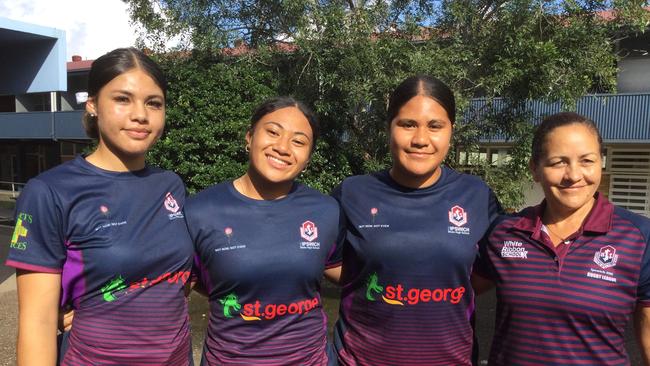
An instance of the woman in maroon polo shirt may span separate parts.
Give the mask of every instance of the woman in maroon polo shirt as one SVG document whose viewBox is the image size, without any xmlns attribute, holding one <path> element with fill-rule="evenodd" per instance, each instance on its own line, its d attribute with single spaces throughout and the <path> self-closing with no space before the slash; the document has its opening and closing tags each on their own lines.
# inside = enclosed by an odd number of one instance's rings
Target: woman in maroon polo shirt
<svg viewBox="0 0 650 366">
<path fill-rule="evenodd" d="M 479 273 L 496 283 L 498 300 L 495 331 L 489 363 L 494 365 L 629 365 L 624 339 L 626 325 L 636 309 L 636 324 L 643 357 L 647 364 L 650 344 L 650 256 L 647 250 L 650 238 L 650 220 L 612 205 L 598 190 L 602 172 L 602 139 L 594 122 L 578 114 L 566 112 L 548 116 L 537 129 L 533 141 L 530 168 L 535 181 L 541 185 L 545 198 L 540 205 L 528 208 L 514 216 L 500 218 L 481 247 L 482 261 Z"/>
</svg>

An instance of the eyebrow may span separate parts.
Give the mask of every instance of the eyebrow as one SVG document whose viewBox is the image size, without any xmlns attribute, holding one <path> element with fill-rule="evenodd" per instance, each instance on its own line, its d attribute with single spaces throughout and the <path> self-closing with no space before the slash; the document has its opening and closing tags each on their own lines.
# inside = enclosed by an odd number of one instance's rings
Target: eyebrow
<svg viewBox="0 0 650 366">
<path fill-rule="evenodd" d="M 266 125 L 270 124 L 274 125 L 283 130 L 285 130 L 285 129 L 280 123 L 272 121 L 269 121 L 264 123 Z M 301 131 L 293 131 L 294 133 L 294 135 L 301 135 L 306 136 L 304 137 L 310 140 L 311 140 L 307 134 Z"/>
<path fill-rule="evenodd" d="M 119 93 L 127 95 L 131 97 L 134 95 L 132 92 L 125 90 L 114 90 L 110 92 L 113 93 Z M 148 95 L 145 99 L 153 98 L 155 97 L 162 98 L 164 99 L 163 95 L 159 94 L 150 94 L 152 95 Z"/>
<path fill-rule="evenodd" d="M 450 122 L 442 119 L 432 119 L 426 122 L 428 124 L 433 122 L 434 123 L 448 123 Z M 402 119 L 398 119 L 397 122 L 411 122 L 418 123 L 416 120 L 408 118 L 404 118 Z"/>
</svg>

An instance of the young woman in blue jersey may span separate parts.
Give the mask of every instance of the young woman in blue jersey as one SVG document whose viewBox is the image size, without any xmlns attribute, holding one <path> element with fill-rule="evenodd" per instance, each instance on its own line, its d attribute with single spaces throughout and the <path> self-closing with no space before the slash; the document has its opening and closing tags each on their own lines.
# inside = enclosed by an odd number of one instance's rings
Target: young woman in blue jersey
<svg viewBox="0 0 650 366">
<path fill-rule="evenodd" d="M 489 361 L 490 365 L 630 365 L 624 339 L 626 325 L 636 310 L 637 332 L 644 363 L 650 364 L 650 219 L 614 206 L 598 191 L 602 170 L 602 139 L 594 122 L 578 114 L 566 112 L 546 117 L 536 131 L 533 140 L 530 167 L 534 178 L 542 187 L 545 198 L 540 205 L 527 208 L 515 216 L 501 218 L 481 246 L 482 264 L 480 274 L 494 281 L 497 287 L 497 304 L 496 327 Z"/>
<path fill-rule="evenodd" d="M 333 361 L 327 354 L 326 317 L 322 308 L 319 283 L 323 275 L 336 280 L 340 273 L 340 251 L 337 245 L 340 233 L 340 210 L 334 199 L 296 182 L 296 178 L 306 167 L 318 136 L 318 124 L 314 115 L 301 102 L 283 96 L 265 102 L 254 112 L 250 128 L 246 135 L 246 149 L 249 155 L 249 168 L 244 176 L 208 188 L 189 200 L 185 209 L 188 227 L 198 256 L 202 282 L 209 296 L 210 314 L 201 365 L 245 364 L 256 365 L 325 365 Z"/>
<path fill-rule="evenodd" d="M 145 154 L 163 132 L 165 117 L 166 80 L 158 66 L 140 51 L 133 49 L 116 49 L 95 60 L 90 71 L 84 125 L 90 137 L 97 139 L 97 148 L 90 154 L 60 165 L 29 180 L 17 203 L 16 225 L 6 265 L 16 267 L 19 308 L 17 359 L 19 365 L 54 365 L 57 361 L 56 333 L 59 305 L 70 305 L 75 311 L 73 327 L 69 334 L 67 348 L 61 359 L 62 365 L 133 364 L 188 365 L 191 359 L 188 312 L 185 291 L 192 265 L 193 249 L 182 211 L 186 191 L 181 180 L 173 173 L 149 167 L 145 163 Z"/>
<path fill-rule="evenodd" d="M 342 295 L 339 320 L 336 325 L 334 342 L 341 365 L 472 365 L 473 333 L 471 323 L 474 307 L 474 299 L 470 279 L 478 242 L 499 210 L 498 204 L 490 189 L 477 177 L 458 173 L 443 165 L 449 149 L 455 118 L 455 102 L 453 92 L 440 80 L 427 76 L 416 76 L 404 80 L 392 93 L 388 108 L 390 147 L 393 161 L 391 169 L 373 174 L 348 178 L 335 190 L 334 195 L 341 205 L 347 222 L 346 240 L 343 251 Z"/>
</svg>

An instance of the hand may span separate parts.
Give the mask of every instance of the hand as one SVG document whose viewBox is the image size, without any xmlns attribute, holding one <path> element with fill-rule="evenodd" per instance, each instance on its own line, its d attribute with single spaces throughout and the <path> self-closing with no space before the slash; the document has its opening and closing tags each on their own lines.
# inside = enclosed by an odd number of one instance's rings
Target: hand
<svg viewBox="0 0 650 366">
<path fill-rule="evenodd" d="M 58 324 L 57 324 L 59 332 L 66 332 L 71 330 L 74 316 L 74 310 L 67 308 L 60 308 L 58 315 Z"/>
</svg>

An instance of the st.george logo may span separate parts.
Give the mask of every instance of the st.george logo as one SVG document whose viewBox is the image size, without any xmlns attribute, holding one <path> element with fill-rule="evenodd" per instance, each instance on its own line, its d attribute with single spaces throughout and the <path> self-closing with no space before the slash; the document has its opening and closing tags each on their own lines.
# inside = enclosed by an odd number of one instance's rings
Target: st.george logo
<svg viewBox="0 0 650 366">
<path fill-rule="evenodd" d="M 461 206 L 457 205 L 452 207 L 448 213 L 449 217 L 449 222 L 454 225 L 458 227 L 465 225 L 467 222 L 467 213 Z"/>
<path fill-rule="evenodd" d="M 309 221 L 305 221 L 301 226 L 300 231 L 301 237 L 306 240 L 311 242 L 318 238 L 318 230 L 316 226 L 313 222 Z"/>
<path fill-rule="evenodd" d="M 599 266 L 604 269 L 612 267 L 617 264 L 618 256 L 614 247 L 608 245 L 603 247 L 598 251 L 594 255 L 594 262 Z"/>
<path fill-rule="evenodd" d="M 176 201 L 170 192 L 169 191 L 166 195 L 164 202 L 164 207 L 169 211 L 172 213 L 177 213 L 180 209 L 180 208 Z"/>
</svg>

